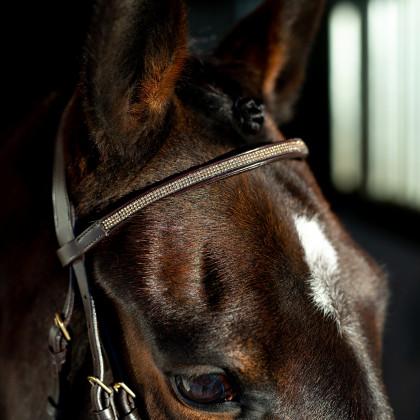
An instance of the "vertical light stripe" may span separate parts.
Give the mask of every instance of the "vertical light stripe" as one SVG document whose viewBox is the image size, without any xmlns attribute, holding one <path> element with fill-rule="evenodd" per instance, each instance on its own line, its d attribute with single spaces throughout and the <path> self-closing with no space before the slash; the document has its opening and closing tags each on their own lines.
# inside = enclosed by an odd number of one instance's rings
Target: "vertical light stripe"
<svg viewBox="0 0 420 420">
<path fill-rule="evenodd" d="M 361 146 L 362 133 L 361 118 L 362 109 L 361 104 L 361 20 L 360 11 L 353 4 L 346 2 L 341 2 L 334 7 L 331 14 L 329 24 L 330 77 L 329 90 L 331 102 L 331 129 L 332 137 L 331 158 L 333 182 L 338 189 L 344 192 L 350 192 L 356 190 L 360 185 L 362 173 Z"/>
<path fill-rule="evenodd" d="M 415 208 L 420 209 L 420 85 L 419 81 L 420 67 L 420 9 L 418 0 L 370 0 L 368 7 L 368 37 L 369 111 L 368 117 L 369 157 L 367 191 L 371 197 L 381 200 L 389 201 Z"/>
<path fill-rule="evenodd" d="M 366 192 L 371 198 L 420 209 L 420 0 L 368 0 L 367 32 L 368 104 L 367 116 L 368 156 Z M 335 187 L 344 192 L 351 192 L 361 188 L 362 183 L 361 112 L 361 83 L 360 79 L 361 55 L 361 17 L 358 9 L 346 0 L 337 4 L 332 10 L 329 24 L 331 123 L 332 145 L 332 176 Z"/>
<path fill-rule="evenodd" d="M 398 56 L 398 29 L 397 6 L 394 0 L 370 0 L 368 8 L 368 43 L 369 111 L 368 115 L 369 127 L 369 154 L 368 191 L 374 198 L 385 199 L 393 199 L 393 192 L 397 190 L 396 186 L 399 175 L 398 170 L 398 142 L 400 135 L 398 130 L 399 104 L 399 93 L 398 73 L 399 69 Z"/>
<path fill-rule="evenodd" d="M 408 86 L 407 90 L 408 94 L 407 101 L 407 167 L 406 172 L 407 180 L 405 193 L 407 197 L 407 202 L 413 202 L 418 209 L 420 209 L 420 2 L 417 0 L 409 0 L 406 7 L 407 21 L 407 33 L 405 41 L 406 45 L 407 60 L 406 64 L 407 68 L 407 82 Z"/>
</svg>

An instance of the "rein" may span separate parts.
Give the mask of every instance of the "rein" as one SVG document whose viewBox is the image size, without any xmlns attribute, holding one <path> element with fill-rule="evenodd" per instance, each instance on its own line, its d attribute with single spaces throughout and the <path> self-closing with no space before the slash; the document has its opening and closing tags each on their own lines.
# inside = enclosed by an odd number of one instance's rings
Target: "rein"
<svg viewBox="0 0 420 420">
<path fill-rule="evenodd" d="M 93 361 L 93 374 L 87 378 L 92 385 L 91 398 L 94 420 L 141 420 L 135 404 L 135 395 L 121 378 L 114 371 L 112 386 L 105 383 L 105 374 L 104 351 L 101 342 L 96 308 L 89 284 L 84 261 L 86 253 L 104 238 L 110 235 L 120 226 L 147 207 L 165 199 L 184 192 L 267 164 L 277 160 L 293 158 L 305 158 L 308 154 L 307 146 L 301 139 L 293 139 L 264 145 L 201 165 L 150 188 L 114 211 L 91 224 L 89 228 L 78 235 L 75 234 L 76 217 L 74 208 L 67 193 L 64 152 L 62 135 L 64 116 L 60 125 L 55 154 L 52 194 L 56 235 L 60 247 L 57 253 L 63 267 L 69 267 L 70 278 L 69 289 L 61 316 L 56 313 L 55 322 L 50 331 L 49 346 L 55 374 L 55 384 L 47 409 L 50 419 L 58 420 L 62 418 L 67 384 L 67 374 L 69 370 L 69 351 L 71 339 L 68 329 L 73 308 L 76 282 L 83 301 L 88 332 L 89 343 Z"/>
</svg>

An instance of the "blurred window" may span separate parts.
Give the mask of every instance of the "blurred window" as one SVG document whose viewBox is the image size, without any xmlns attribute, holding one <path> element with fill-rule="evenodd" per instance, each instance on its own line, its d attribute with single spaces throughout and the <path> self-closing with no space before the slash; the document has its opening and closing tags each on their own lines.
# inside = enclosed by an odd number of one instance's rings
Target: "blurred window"
<svg viewBox="0 0 420 420">
<path fill-rule="evenodd" d="M 332 160 L 331 172 L 334 184 L 341 192 L 361 192 L 371 199 L 393 203 L 420 210 L 420 0 L 382 0 L 350 1 L 336 1 L 329 15 L 330 93 L 331 106 Z"/>
</svg>

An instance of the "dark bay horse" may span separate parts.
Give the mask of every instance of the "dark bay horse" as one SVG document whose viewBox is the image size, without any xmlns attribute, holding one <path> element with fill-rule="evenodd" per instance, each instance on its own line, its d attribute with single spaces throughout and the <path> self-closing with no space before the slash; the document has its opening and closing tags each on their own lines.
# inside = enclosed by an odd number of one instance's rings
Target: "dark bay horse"
<svg viewBox="0 0 420 420">
<path fill-rule="evenodd" d="M 56 138 L 63 153 L 61 167 L 73 209 L 67 214 L 77 235 L 159 183 L 211 161 L 241 153 L 240 160 L 251 156 L 241 151 L 251 149 L 258 155 L 276 145 L 303 145 L 299 142 L 287 143 L 278 127 L 289 119 L 302 80 L 307 55 L 323 6 L 323 0 L 267 0 L 233 29 L 206 60 L 196 58 L 187 48 L 186 8 L 181 0 L 98 0 L 87 39 L 80 80 L 70 98 L 53 93 L 25 123 L 10 133 L 2 151 L 1 266 L 0 418 L 6 420 L 75 419 L 103 419 L 294 419 L 393 419 L 381 378 L 381 339 L 387 300 L 387 284 L 379 268 L 349 237 L 328 207 L 304 159 L 283 159 L 258 168 L 248 162 L 246 172 L 173 195 L 140 209 L 74 259 L 88 275 L 88 292 L 75 293 L 71 316 L 62 310 L 69 288 L 69 271 L 60 264 L 54 224 L 59 218 L 51 203 L 51 178 Z M 106 354 L 102 377 L 93 376 L 99 358 L 92 359 L 89 340 L 97 328 Z M 86 326 L 84 307 L 93 294 L 96 321 Z M 100 396 L 99 408 L 90 406 L 89 395 Z M 53 349 L 59 333 L 61 348 Z M 66 330 L 72 341 L 61 341 Z M 73 267 L 70 284 L 76 284 Z M 115 414 L 125 403 L 123 414 Z"/>
</svg>

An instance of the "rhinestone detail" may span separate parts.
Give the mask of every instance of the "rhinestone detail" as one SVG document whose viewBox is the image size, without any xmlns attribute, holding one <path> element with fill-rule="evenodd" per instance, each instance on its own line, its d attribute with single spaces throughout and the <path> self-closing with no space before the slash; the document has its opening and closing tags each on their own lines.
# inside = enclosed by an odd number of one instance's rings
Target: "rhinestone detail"
<svg viewBox="0 0 420 420">
<path fill-rule="evenodd" d="M 146 193 L 108 216 L 101 221 L 103 230 L 107 234 L 119 224 L 123 222 L 133 215 L 146 207 L 171 195 L 199 183 L 210 180 L 240 169 L 249 167 L 262 162 L 291 153 L 298 153 L 307 154 L 307 148 L 304 142 L 299 139 L 293 139 L 285 142 L 274 144 L 244 153 L 196 170 L 156 188 L 151 191 Z"/>
</svg>

